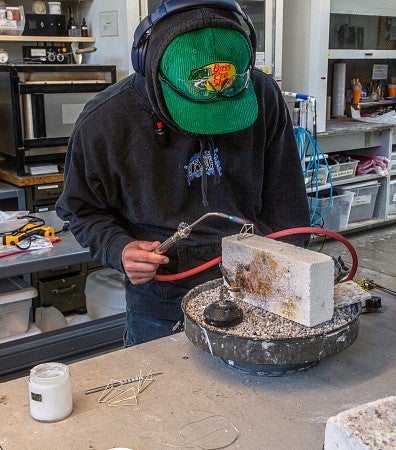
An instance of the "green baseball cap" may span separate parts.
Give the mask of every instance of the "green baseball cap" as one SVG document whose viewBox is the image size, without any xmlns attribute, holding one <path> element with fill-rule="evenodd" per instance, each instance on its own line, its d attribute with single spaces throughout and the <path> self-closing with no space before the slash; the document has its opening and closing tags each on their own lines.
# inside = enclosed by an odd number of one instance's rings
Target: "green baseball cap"
<svg viewBox="0 0 396 450">
<path fill-rule="evenodd" d="M 167 108 L 172 118 L 179 127 L 191 133 L 208 135 L 228 133 L 241 130 L 252 125 L 258 116 L 258 107 L 256 95 L 250 77 L 251 64 L 252 60 L 251 48 L 245 36 L 236 30 L 214 27 L 207 27 L 182 34 L 173 39 L 164 51 L 160 63 L 159 79 Z"/>
</svg>

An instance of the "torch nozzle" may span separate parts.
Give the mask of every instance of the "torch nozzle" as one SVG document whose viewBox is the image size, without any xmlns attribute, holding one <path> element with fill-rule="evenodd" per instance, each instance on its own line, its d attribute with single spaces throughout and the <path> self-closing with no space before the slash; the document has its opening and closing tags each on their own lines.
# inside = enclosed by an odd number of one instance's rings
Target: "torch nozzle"
<svg viewBox="0 0 396 450">
<path fill-rule="evenodd" d="M 218 212 L 211 212 L 205 214 L 198 219 L 190 225 L 184 222 L 180 223 L 176 232 L 169 238 L 158 246 L 154 251 L 155 253 L 159 254 L 163 254 L 167 251 L 180 240 L 186 238 L 191 232 L 192 228 L 207 218 L 213 216 L 221 217 L 243 225 L 249 222 L 239 217 Z"/>
</svg>

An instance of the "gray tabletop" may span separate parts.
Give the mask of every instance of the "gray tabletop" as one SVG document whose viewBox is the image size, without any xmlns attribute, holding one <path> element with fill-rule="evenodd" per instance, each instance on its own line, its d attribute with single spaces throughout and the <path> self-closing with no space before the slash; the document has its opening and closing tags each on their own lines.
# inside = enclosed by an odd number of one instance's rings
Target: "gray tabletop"
<svg viewBox="0 0 396 450">
<path fill-rule="evenodd" d="M 260 376 L 242 372 L 228 366 L 220 359 L 198 349 L 182 333 L 70 364 L 74 408 L 72 414 L 65 420 L 53 423 L 40 423 L 30 418 L 28 394 L 28 377 L 1 384 L 0 420 L 0 445 L 6 450 L 41 450 L 46 448 L 107 450 L 116 447 L 153 450 L 172 449 L 221 448 L 247 450 L 322 450 L 327 418 L 353 407 L 393 395 L 396 391 L 396 302 L 394 297 L 378 293 L 384 298 L 381 312 L 361 315 L 360 333 L 356 341 L 343 352 L 324 359 L 317 365 L 305 371 L 292 373 L 279 377 Z M 107 384 L 110 379 L 122 380 L 133 376 L 146 375 L 151 371 L 163 373 L 138 396 L 138 402 L 110 407 L 105 403 L 98 403 L 101 393 L 86 395 L 84 390 Z"/>
</svg>

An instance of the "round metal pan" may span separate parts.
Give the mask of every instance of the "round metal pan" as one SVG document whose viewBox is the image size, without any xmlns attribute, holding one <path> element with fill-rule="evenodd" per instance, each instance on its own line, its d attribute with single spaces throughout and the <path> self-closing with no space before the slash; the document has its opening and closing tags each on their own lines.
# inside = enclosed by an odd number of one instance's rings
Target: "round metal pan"
<svg viewBox="0 0 396 450">
<path fill-rule="evenodd" d="M 222 283 L 221 279 L 207 282 L 193 289 L 187 293 L 182 302 L 185 320 L 185 332 L 190 341 L 199 348 L 226 361 L 229 365 L 245 370 L 261 373 L 273 374 L 298 370 L 314 365 L 322 359 L 340 352 L 352 344 L 358 336 L 361 307 L 360 303 L 354 304 L 350 321 L 345 324 L 326 333 L 309 337 L 276 339 L 260 339 L 229 334 L 226 329 L 221 329 L 208 325 L 203 322 L 199 323 L 188 313 L 187 305 L 196 299 L 203 291 L 215 289 Z"/>
</svg>

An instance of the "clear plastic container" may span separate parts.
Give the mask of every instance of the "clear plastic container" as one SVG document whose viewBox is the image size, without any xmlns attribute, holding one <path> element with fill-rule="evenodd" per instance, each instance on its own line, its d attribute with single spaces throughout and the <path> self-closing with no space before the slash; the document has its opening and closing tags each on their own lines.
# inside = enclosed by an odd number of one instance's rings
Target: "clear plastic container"
<svg viewBox="0 0 396 450">
<path fill-rule="evenodd" d="M 1 12 L 0 21 L 0 35 L 22 35 L 25 25 L 25 18 L 23 6 L 17 7 L 6 7 L 5 11 L 5 15 Z"/>
<path fill-rule="evenodd" d="M 321 185 L 326 184 L 328 176 L 328 170 L 327 166 L 323 165 L 320 165 L 318 169 L 317 173 L 312 169 L 308 171 L 305 177 L 305 183 L 307 187 L 314 186 L 316 185 L 316 176 L 318 181 L 318 185 Z"/>
<path fill-rule="evenodd" d="M 391 178 L 390 185 L 389 205 L 389 213 L 392 214 L 396 214 L 396 178 L 392 179 Z"/>
<path fill-rule="evenodd" d="M 68 324 L 66 319 L 64 315 L 56 308 L 49 302 L 43 302 L 42 306 L 37 308 L 35 313 L 36 317 L 35 325 L 43 331 L 50 331 L 61 328 L 66 327 Z"/>
<path fill-rule="evenodd" d="M 331 199 L 328 197 L 320 198 L 316 200 L 313 196 L 309 196 L 310 200 L 311 212 L 315 209 L 315 220 L 323 220 L 323 227 L 328 230 L 337 231 L 343 230 L 347 228 L 353 199 L 354 197 L 354 193 L 349 191 L 339 195 L 334 192 Z"/>
<path fill-rule="evenodd" d="M 347 162 L 330 165 L 331 177 L 333 181 L 337 181 L 345 179 L 352 178 L 355 176 L 357 167 L 359 161 L 357 160 L 352 160 Z"/>
<path fill-rule="evenodd" d="M 83 307 L 76 310 L 76 314 L 73 318 L 69 323 L 69 326 L 76 325 L 82 323 L 87 322 L 91 320 L 89 316 L 88 317 L 87 309 L 84 307 Z"/>
<path fill-rule="evenodd" d="M 350 184 L 336 187 L 336 191 L 342 194 L 348 191 L 354 192 L 355 195 L 353 199 L 349 219 L 349 223 L 373 219 L 376 201 L 380 185 L 377 180 L 366 181 L 366 182 Z"/>
<path fill-rule="evenodd" d="M 117 314 L 125 313 L 126 309 L 125 292 L 125 275 L 117 270 L 110 268 L 106 268 L 91 273 L 87 276 L 85 289 L 86 301 L 86 305 L 90 319 L 97 319 Z"/>
<path fill-rule="evenodd" d="M 10 278 L 5 278 L 0 280 L 0 338 L 5 338 L 27 332 L 29 325 L 29 318 L 32 301 L 32 298 L 37 297 L 37 290 L 21 279 L 17 277 Z"/>
</svg>

